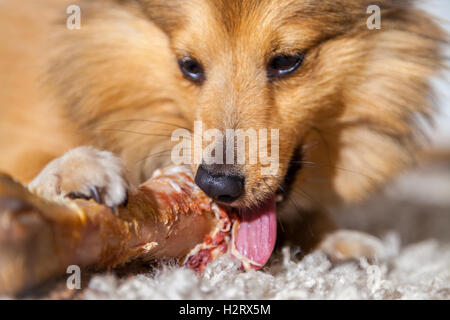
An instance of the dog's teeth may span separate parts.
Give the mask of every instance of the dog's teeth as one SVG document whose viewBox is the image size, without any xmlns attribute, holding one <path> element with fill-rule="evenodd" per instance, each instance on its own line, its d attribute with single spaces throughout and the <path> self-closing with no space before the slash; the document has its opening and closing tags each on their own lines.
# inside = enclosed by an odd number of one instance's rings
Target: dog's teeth
<svg viewBox="0 0 450 320">
<path fill-rule="evenodd" d="M 284 196 L 280 194 L 276 196 L 276 202 L 278 203 L 283 201 L 284 197 Z"/>
</svg>

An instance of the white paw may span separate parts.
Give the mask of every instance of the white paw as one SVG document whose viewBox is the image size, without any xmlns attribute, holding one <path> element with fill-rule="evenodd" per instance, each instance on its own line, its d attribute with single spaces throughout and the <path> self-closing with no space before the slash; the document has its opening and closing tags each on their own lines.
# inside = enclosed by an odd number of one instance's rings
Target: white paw
<svg viewBox="0 0 450 320">
<path fill-rule="evenodd" d="M 127 197 L 128 183 L 125 174 L 124 166 L 121 159 L 106 151 L 101 151 L 91 147 L 79 147 L 71 150 L 62 156 L 50 162 L 29 185 L 30 190 L 49 199 L 59 196 L 73 198 L 94 199 L 97 203 L 102 203 L 112 208 L 127 202 Z"/>
<path fill-rule="evenodd" d="M 343 262 L 351 260 L 357 260 L 361 258 L 366 258 L 370 260 L 379 260 L 384 258 L 385 254 L 384 246 L 381 240 L 373 236 L 366 233 L 350 230 L 338 230 L 326 236 L 320 244 L 319 249 L 326 253 L 332 262 Z"/>
</svg>

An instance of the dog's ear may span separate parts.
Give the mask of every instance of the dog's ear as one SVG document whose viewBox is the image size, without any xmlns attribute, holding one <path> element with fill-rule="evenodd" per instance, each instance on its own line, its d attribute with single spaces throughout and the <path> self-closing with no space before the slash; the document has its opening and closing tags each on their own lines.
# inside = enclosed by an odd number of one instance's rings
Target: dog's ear
<svg viewBox="0 0 450 320">
<path fill-rule="evenodd" d="M 140 3 L 146 15 L 157 25 L 164 31 L 169 34 L 176 29 L 185 22 L 183 12 L 183 4 L 186 4 L 186 1 L 178 0 L 139 0 L 139 4 Z"/>
<path fill-rule="evenodd" d="M 353 106 L 360 116 L 365 116 L 373 122 L 378 122 L 381 132 L 385 133 L 382 127 L 387 128 L 398 139 L 415 133 L 416 129 L 414 125 L 418 116 L 428 117 L 433 110 L 430 104 L 431 92 L 430 79 L 445 68 L 442 45 L 448 42 L 448 35 L 435 23 L 436 19 L 421 11 L 412 7 L 381 12 L 381 25 L 379 30 L 366 30 L 364 33 L 362 50 L 365 56 L 364 64 L 355 75 L 360 80 L 358 85 L 348 88 L 356 99 L 359 106 Z"/>
<path fill-rule="evenodd" d="M 310 183 L 301 187 L 313 197 L 325 201 L 332 198 L 347 201 L 358 201 L 415 161 L 420 153 L 420 142 L 424 142 L 422 131 L 424 120 L 430 119 L 433 114 L 433 92 L 430 80 L 446 67 L 442 48 L 448 41 L 448 35 L 437 25 L 437 19 L 418 9 L 411 6 L 389 7 L 381 6 L 381 28 L 371 30 L 366 26 L 367 15 L 357 23 L 352 25 L 346 33 L 323 43 L 318 50 L 316 64 L 321 66 L 320 79 L 326 83 L 339 83 L 339 92 L 325 101 L 333 101 L 333 117 L 329 123 L 322 121 L 317 125 L 318 137 L 313 137 L 310 141 L 323 141 L 323 148 L 310 149 L 307 155 L 308 161 L 319 163 L 328 162 L 335 169 L 317 168 L 309 168 L 303 171 L 304 179 L 313 179 L 320 176 L 333 182 L 329 192 L 324 192 L 323 183 Z M 319 94 L 328 88 L 333 86 L 322 86 Z"/>
<path fill-rule="evenodd" d="M 424 142 L 422 131 L 424 125 L 434 112 L 432 102 L 433 92 L 430 80 L 445 68 L 442 45 L 448 42 L 447 34 L 435 23 L 436 19 L 417 9 L 411 8 L 382 11 L 381 30 L 362 30 L 340 44 L 336 43 L 336 50 L 346 45 L 352 48 L 352 56 L 346 56 L 351 61 L 342 91 L 342 99 L 343 111 L 339 118 L 340 134 L 335 146 L 340 152 L 340 157 L 335 166 L 349 168 L 364 175 L 351 175 L 352 180 L 342 172 L 337 172 L 333 180 L 341 197 L 350 200 L 360 199 L 371 190 L 377 187 L 415 161 L 420 153 L 420 142 Z"/>
</svg>

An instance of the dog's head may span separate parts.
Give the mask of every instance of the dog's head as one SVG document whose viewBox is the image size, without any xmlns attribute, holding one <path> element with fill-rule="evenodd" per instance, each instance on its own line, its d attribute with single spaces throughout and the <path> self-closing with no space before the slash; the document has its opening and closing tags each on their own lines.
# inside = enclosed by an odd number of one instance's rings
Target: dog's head
<svg viewBox="0 0 450 320">
<path fill-rule="evenodd" d="M 147 13 L 169 36 L 171 49 L 178 62 L 188 103 L 184 107 L 184 116 L 192 122 L 196 120 L 202 121 L 202 130 L 215 129 L 223 134 L 224 139 L 217 139 L 215 152 L 223 150 L 223 164 L 203 164 L 196 166 L 198 182 L 209 194 L 236 207 L 250 207 L 277 193 L 296 198 L 295 202 L 312 206 L 342 200 L 357 200 L 407 164 L 414 157 L 413 138 L 416 132 L 415 122 L 417 115 L 427 115 L 428 78 L 438 69 L 439 61 L 437 41 L 441 36 L 440 31 L 425 14 L 413 8 L 405 1 L 379 1 L 381 25 L 372 27 L 377 8 L 369 8 L 373 1 L 314 1 L 280 0 L 230 1 L 222 0 L 158 1 L 142 1 Z M 245 163 L 226 164 L 226 154 L 231 146 L 225 129 L 235 129 L 234 133 L 249 142 L 255 132 L 259 138 L 260 129 L 267 129 L 267 153 L 279 152 L 269 159 L 278 162 L 275 171 L 263 175 L 261 160 L 251 163 L 251 148 L 247 145 L 244 149 L 246 156 Z M 278 142 L 270 133 L 272 129 L 279 130 Z M 278 143 L 278 149 L 270 147 Z M 211 142 L 203 141 L 204 146 Z"/>
</svg>

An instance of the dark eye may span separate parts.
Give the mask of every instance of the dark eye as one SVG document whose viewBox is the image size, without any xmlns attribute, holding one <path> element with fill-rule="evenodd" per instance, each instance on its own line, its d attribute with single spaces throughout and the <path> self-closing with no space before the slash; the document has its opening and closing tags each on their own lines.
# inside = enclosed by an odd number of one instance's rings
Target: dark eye
<svg viewBox="0 0 450 320">
<path fill-rule="evenodd" d="M 204 81 L 205 77 L 204 70 L 202 66 L 198 61 L 193 58 L 189 57 L 185 57 L 183 58 L 178 60 L 178 64 L 179 64 L 181 70 L 186 78 L 194 82 L 200 83 Z"/>
<path fill-rule="evenodd" d="M 299 53 L 294 55 L 280 55 L 273 58 L 269 63 L 267 69 L 268 78 L 272 81 L 279 78 L 286 76 L 296 70 L 301 64 L 304 58 L 304 54 Z"/>
</svg>

